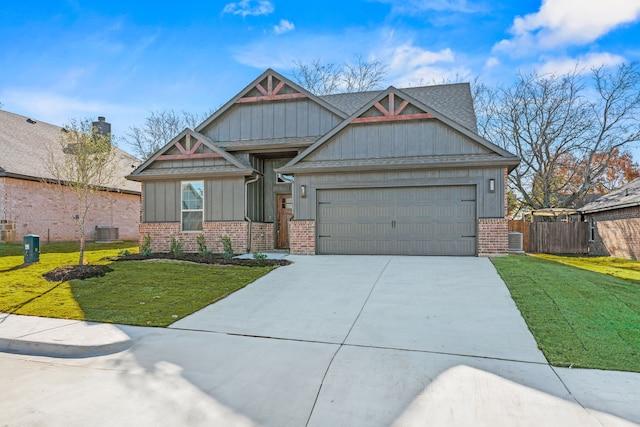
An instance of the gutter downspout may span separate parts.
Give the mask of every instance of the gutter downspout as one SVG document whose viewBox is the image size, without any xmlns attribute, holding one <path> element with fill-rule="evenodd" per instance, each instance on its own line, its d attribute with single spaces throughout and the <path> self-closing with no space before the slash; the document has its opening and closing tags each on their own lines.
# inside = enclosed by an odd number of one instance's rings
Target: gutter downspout
<svg viewBox="0 0 640 427">
<path fill-rule="evenodd" d="M 251 252 L 251 241 L 252 235 L 251 231 L 252 227 L 252 222 L 248 215 L 248 203 L 249 205 L 248 196 L 248 185 L 256 182 L 260 179 L 260 175 L 256 175 L 254 178 L 245 182 L 244 192 L 245 204 L 244 220 L 248 222 L 247 239 L 247 253 Z"/>
</svg>

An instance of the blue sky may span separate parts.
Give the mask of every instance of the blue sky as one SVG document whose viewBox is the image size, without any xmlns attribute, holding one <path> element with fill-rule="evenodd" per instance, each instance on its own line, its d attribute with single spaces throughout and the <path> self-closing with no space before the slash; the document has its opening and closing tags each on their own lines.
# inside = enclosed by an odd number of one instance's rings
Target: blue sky
<svg viewBox="0 0 640 427">
<path fill-rule="evenodd" d="M 0 8 L 0 100 L 3 109 L 61 126 L 71 118 L 106 116 L 116 136 L 125 136 L 131 125 L 141 125 L 151 110 L 168 109 L 202 112 L 221 106 L 269 66 L 288 76 L 295 60 L 342 63 L 356 61 L 358 54 L 366 60 L 376 59 L 389 66 L 386 84 L 401 87 L 451 80 L 471 80 L 476 76 L 491 84 L 511 81 L 517 71 L 566 72 L 578 65 L 587 72 L 591 66 L 611 65 L 640 60 L 640 0 L 476 0 L 401 0 L 325 1 L 261 0 L 153 2 L 128 0 L 90 1 L 73 0 L 20 2 L 4 0 Z"/>
</svg>

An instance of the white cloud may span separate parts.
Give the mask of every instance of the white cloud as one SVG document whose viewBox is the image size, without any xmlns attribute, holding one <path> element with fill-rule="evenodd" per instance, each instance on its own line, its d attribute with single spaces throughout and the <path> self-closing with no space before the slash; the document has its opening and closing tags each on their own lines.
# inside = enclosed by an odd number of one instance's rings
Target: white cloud
<svg viewBox="0 0 640 427">
<path fill-rule="evenodd" d="M 560 75 L 575 72 L 579 74 L 589 73 L 593 68 L 597 68 L 602 66 L 607 67 L 619 65 L 625 62 L 625 58 L 621 56 L 608 53 L 591 53 L 578 58 L 562 58 L 550 60 L 537 67 L 537 71 L 542 74 L 549 74 Z"/>
<path fill-rule="evenodd" d="M 486 69 L 490 69 L 499 66 L 501 62 L 500 61 L 499 59 L 493 56 L 487 59 L 484 65 L 485 70 Z"/>
<path fill-rule="evenodd" d="M 494 46 L 495 50 L 521 55 L 536 50 L 547 50 L 566 45 L 582 45 L 590 43 L 620 26 L 637 21 L 640 16 L 640 0 L 609 0 L 605 1 L 563 0 L 543 0 L 542 6 L 538 12 L 515 18 L 511 28 L 512 38 L 503 40 Z"/>
<path fill-rule="evenodd" d="M 241 0 L 237 2 L 228 3 L 223 9 L 223 13 L 230 13 L 236 15 L 240 15 L 245 18 L 248 15 L 253 16 L 266 15 L 271 14 L 274 10 L 274 6 L 270 0 L 260 0 L 256 1 L 248 0 Z"/>
<path fill-rule="evenodd" d="M 281 19 L 278 25 L 274 26 L 274 32 L 277 34 L 282 34 L 291 31 L 295 29 L 295 25 L 291 22 L 285 19 Z"/>
<path fill-rule="evenodd" d="M 414 45 L 412 41 L 405 41 L 397 45 L 389 44 L 375 56 L 384 64 L 388 64 L 388 79 L 394 85 L 400 87 L 435 84 L 452 81 L 457 81 L 468 78 L 471 73 L 468 68 L 453 65 L 456 59 L 453 52 L 449 47 L 438 51 L 430 51 Z"/>
<path fill-rule="evenodd" d="M 251 43 L 233 47 L 234 59 L 240 63 L 260 69 L 270 67 L 285 73 L 294 67 L 294 61 L 309 62 L 318 58 L 323 63 L 341 64 L 353 60 L 358 53 L 365 61 L 376 60 L 388 66 L 387 73 L 383 86 L 391 84 L 398 87 L 405 87 L 454 81 L 469 80 L 473 74 L 461 58 L 457 58 L 452 48 L 429 50 L 416 45 L 412 38 L 406 35 L 399 35 L 397 31 L 385 30 L 374 36 L 369 32 L 356 30 L 347 30 L 341 33 L 321 34 L 312 34 L 301 32 L 294 38 L 283 39 L 274 35 L 263 37 Z"/>
</svg>

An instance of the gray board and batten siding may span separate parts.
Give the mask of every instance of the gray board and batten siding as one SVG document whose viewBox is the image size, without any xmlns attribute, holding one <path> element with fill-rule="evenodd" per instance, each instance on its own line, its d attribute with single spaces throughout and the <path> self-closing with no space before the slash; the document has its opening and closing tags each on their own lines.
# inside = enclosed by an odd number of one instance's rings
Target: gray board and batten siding
<svg viewBox="0 0 640 427">
<path fill-rule="evenodd" d="M 285 138 L 303 138 L 312 136 L 317 137 L 325 134 L 339 124 L 343 119 L 310 99 L 294 99 L 270 103 L 256 103 L 236 104 L 219 118 L 203 128 L 200 132 L 213 141 L 236 141 L 265 140 Z"/>
<path fill-rule="evenodd" d="M 244 221 L 244 177 L 228 178 L 210 179 L 204 180 L 204 215 L 205 221 Z M 147 223 L 162 222 L 181 222 L 181 180 L 173 181 L 147 181 L 144 185 L 144 205 L 143 209 L 144 215 L 143 221 Z"/>
<path fill-rule="evenodd" d="M 308 157 L 307 161 L 358 160 L 366 160 L 443 155 L 469 155 L 490 154 L 491 151 L 451 128 L 434 120 L 422 120 L 422 121 L 352 125 L 344 129 L 331 140 L 321 146 Z"/>
</svg>

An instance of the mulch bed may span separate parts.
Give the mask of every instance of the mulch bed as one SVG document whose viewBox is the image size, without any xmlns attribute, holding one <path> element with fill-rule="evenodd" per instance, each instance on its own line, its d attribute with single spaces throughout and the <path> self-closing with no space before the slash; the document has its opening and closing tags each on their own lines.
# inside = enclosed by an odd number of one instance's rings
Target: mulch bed
<svg viewBox="0 0 640 427">
<path fill-rule="evenodd" d="M 105 265 L 76 265 L 72 266 L 59 267 L 42 275 L 47 281 L 54 282 L 62 282 L 72 280 L 83 280 L 88 278 L 104 276 L 107 273 L 113 271 L 113 269 Z"/>
<path fill-rule="evenodd" d="M 197 263 L 220 265 L 233 265 L 254 267 L 259 266 L 285 266 L 291 264 L 291 261 L 284 259 L 267 259 L 263 260 L 230 258 L 226 259 L 220 254 L 215 254 L 201 255 L 197 253 L 185 253 L 177 255 L 169 253 L 154 253 L 149 256 L 144 256 L 140 254 L 131 254 L 118 257 L 118 261 L 136 260 L 165 259 L 185 261 Z"/>
<path fill-rule="evenodd" d="M 255 267 L 264 266 L 285 266 L 291 264 L 291 261 L 283 259 L 267 259 L 263 260 L 230 258 L 226 260 L 221 254 L 211 254 L 203 256 L 196 253 L 184 253 L 179 255 L 175 255 L 170 253 L 154 253 L 149 256 L 144 256 L 140 254 L 132 254 L 119 256 L 113 260 L 120 261 L 127 261 L 131 260 L 142 261 L 158 259 L 184 261 L 198 263 L 217 265 L 231 265 Z M 73 280 L 82 280 L 94 277 L 100 277 L 113 270 L 109 267 L 105 265 L 76 265 L 72 266 L 59 267 L 42 275 L 48 281 L 53 282 L 57 282 Z"/>
</svg>

